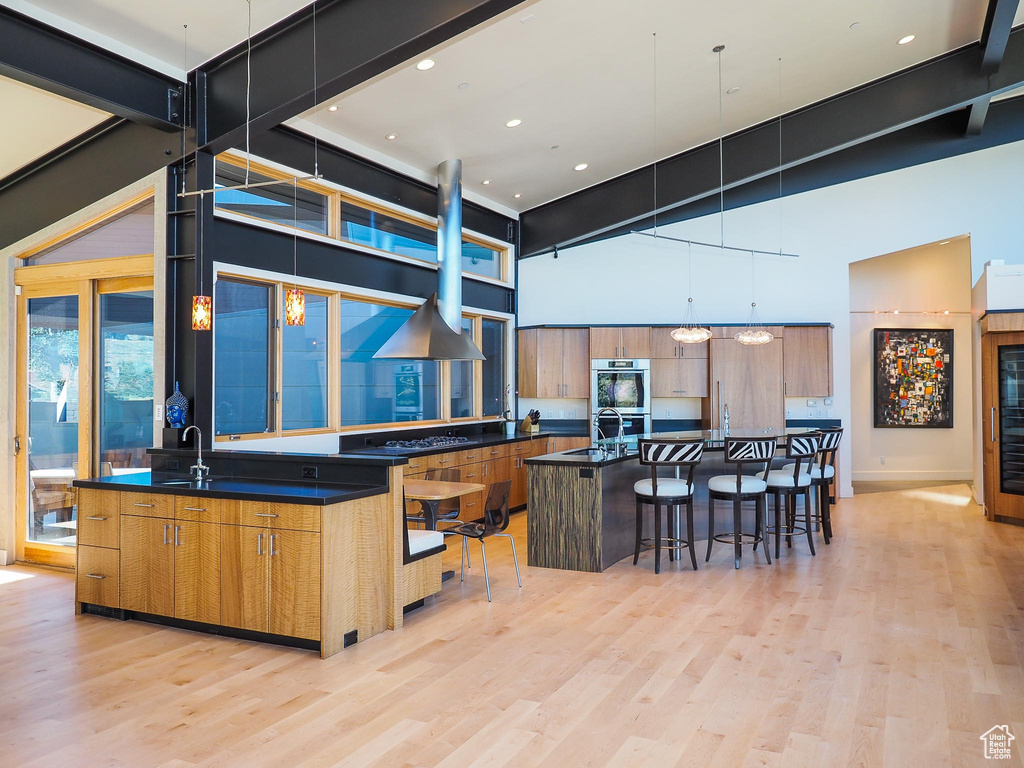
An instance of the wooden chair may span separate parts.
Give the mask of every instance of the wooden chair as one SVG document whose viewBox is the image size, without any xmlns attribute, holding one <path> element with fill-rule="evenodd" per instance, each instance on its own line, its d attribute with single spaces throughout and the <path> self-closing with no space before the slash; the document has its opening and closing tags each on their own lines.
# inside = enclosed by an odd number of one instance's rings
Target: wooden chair
<svg viewBox="0 0 1024 768">
<path fill-rule="evenodd" d="M 661 532 L 661 508 L 665 507 L 667 514 L 668 545 L 670 561 L 674 560 L 676 551 L 685 548 L 689 550 L 693 570 L 697 570 L 694 542 L 693 519 L 693 477 L 695 468 L 701 461 L 704 448 L 704 440 L 659 439 L 655 440 L 641 439 L 639 443 L 639 457 L 640 463 L 651 467 L 651 478 L 637 481 L 634 485 L 636 500 L 636 533 L 633 565 L 638 563 L 641 546 L 653 547 L 655 551 L 655 574 L 660 573 L 662 541 Z M 643 508 L 645 504 L 654 506 L 654 536 L 652 545 L 650 539 L 643 539 Z M 674 529 L 674 510 L 686 505 L 687 538 L 682 540 Z M 671 477 L 658 478 L 658 467 L 687 468 L 686 479 Z"/>
<path fill-rule="evenodd" d="M 733 540 L 735 568 L 739 569 L 742 553 L 742 541 L 745 536 L 753 540 L 755 551 L 758 543 L 765 541 L 765 500 L 766 482 L 760 477 L 743 474 L 743 467 L 750 464 L 760 464 L 767 468 L 775 452 L 776 446 L 775 438 L 737 438 L 727 437 L 724 446 L 724 460 L 726 464 L 735 464 L 736 474 L 714 476 L 708 480 L 709 495 L 708 516 L 709 523 L 706 562 L 710 560 L 714 540 L 725 543 Z M 714 535 L 714 503 L 716 499 L 733 502 L 734 527 L 732 532 Z M 743 501 L 754 501 L 756 506 L 754 534 L 741 532 L 741 505 Z M 764 551 L 767 562 L 771 565 L 771 558 L 766 544 Z"/>
<path fill-rule="evenodd" d="M 774 495 L 774 526 L 770 529 L 775 535 L 775 558 L 780 557 L 781 534 L 785 534 L 788 548 L 792 548 L 792 534 L 806 533 L 811 555 L 815 556 L 811 519 L 811 499 L 812 479 L 811 470 L 820 445 L 820 437 L 816 432 L 803 435 L 788 436 L 786 446 L 786 458 L 797 460 L 780 470 L 771 470 L 769 465 L 765 470 L 757 475 L 767 483 L 767 492 Z M 803 495 L 805 508 L 805 527 L 796 526 L 796 498 Z M 785 498 L 785 517 L 780 514 L 780 501 Z"/>
<path fill-rule="evenodd" d="M 459 535 L 463 537 L 463 557 L 460 580 L 464 582 L 465 565 L 468 552 L 468 540 L 472 537 L 480 542 L 487 595 L 489 603 L 491 599 L 485 545 L 485 539 L 489 537 L 506 537 L 510 541 L 519 587 L 523 588 L 513 536 L 505 532 L 510 522 L 510 516 L 508 504 L 511 485 L 511 479 L 490 484 L 484 510 L 484 522 L 467 522 L 445 530 L 444 535 Z"/>
</svg>

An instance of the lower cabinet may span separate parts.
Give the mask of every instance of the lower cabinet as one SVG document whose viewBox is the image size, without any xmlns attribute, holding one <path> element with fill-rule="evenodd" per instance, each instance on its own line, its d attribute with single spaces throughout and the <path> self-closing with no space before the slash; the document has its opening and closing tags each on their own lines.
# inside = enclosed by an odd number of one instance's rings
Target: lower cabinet
<svg viewBox="0 0 1024 768">
<path fill-rule="evenodd" d="M 119 608 L 119 553 L 118 549 L 79 545 L 77 551 L 76 602 L 87 603 L 114 608 Z"/>
<path fill-rule="evenodd" d="M 237 628 L 309 639 L 320 639 L 320 534 L 312 532 L 267 529 L 245 526 L 223 526 L 221 533 L 220 566 L 220 623 Z"/>
<path fill-rule="evenodd" d="M 121 556 L 120 571 L 121 593 L 121 608 L 141 612 L 166 616 L 174 616 L 174 560 L 173 531 L 174 523 L 173 519 L 121 515 L 120 532 Z"/>
<path fill-rule="evenodd" d="M 218 524 L 175 520 L 173 533 L 174 553 L 173 571 L 174 577 L 174 616 L 180 619 L 215 624 L 220 624 L 221 564 L 220 557 L 222 526 Z"/>
</svg>

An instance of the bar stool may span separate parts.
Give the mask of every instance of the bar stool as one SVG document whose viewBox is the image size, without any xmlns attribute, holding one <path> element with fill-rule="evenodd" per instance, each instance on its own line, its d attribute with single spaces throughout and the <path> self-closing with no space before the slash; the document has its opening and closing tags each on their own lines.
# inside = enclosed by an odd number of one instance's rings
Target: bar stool
<svg viewBox="0 0 1024 768">
<path fill-rule="evenodd" d="M 817 509 L 813 515 L 813 519 L 820 523 L 825 544 L 828 545 L 833 536 L 832 531 L 830 512 L 832 494 L 831 489 L 835 476 L 835 460 L 844 430 L 841 426 L 818 429 L 821 439 L 818 454 L 810 470 L 812 485 L 818 489 Z M 792 469 L 792 465 L 787 465 L 782 468 L 786 470 Z"/>
<path fill-rule="evenodd" d="M 694 546 L 693 515 L 693 476 L 696 465 L 700 463 L 704 448 L 704 440 L 659 439 L 655 440 L 641 439 L 639 443 L 639 457 L 640 463 L 651 467 L 651 478 L 638 480 L 634 485 L 636 500 L 636 538 L 633 564 L 637 565 L 641 546 L 653 547 L 655 551 L 655 574 L 660 573 L 662 541 L 661 532 L 661 507 L 666 507 L 668 536 L 663 540 L 668 542 L 670 561 L 674 561 L 676 550 L 689 549 L 693 570 L 698 570 Z M 643 508 L 645 504 L 654 505 L 654 538 L 642 539 L 643 519 Z M 685 504 L 686 508 L 687 539 L 681 539 L 675 530 L 673 510 Z M 658 467 L 688 468 L 686 479 L 671 477 L 658 477 Z"/>
<path fill-rule="evenodd" d="M 815 555 L 813 539 L 811 509 L 812 470 L 820 444 L 820 435 L 816 432 L 800 435 L 791 435 L 786 440 L 786 459 L 797 459 L 780 470 L 771 470 L 769 465 L 764 472 L 758 474 L 767 484 L 767 489 L 774 497 L 774 525 L 764 533 L 775 532 L 775 556 L 779 559 L 781 535 L 785 535 L 788 547 L 792 548 L 792 535 L 798 533 L 806 533 L 811 555 Z M 805 527 L 796 527 L 796 498 L 803 495 L 805 510 Z M 785 517 L 784 522 L 780 512 L 780 501 L 785 498 Z"/>
<path fill-rule="evenodd" d="M 709 495 L 708 514 L 709 523 L 706 562 L 710 560 L 714 540 L 727 544 L 732 539 L 735 553 L 735 568 L 739 569 L 742 552 L 741 544 L 744 537 L 753 540 L 755 550 L 758 542 L 765 541 L 766 530 L 765 523 L 765 500 L 766 482 L 759 477 L 742 474 L 743 467 L 747 464 L 760 464 L 767 467 L 775 453 L 776 445 L 775 438 L 726 438 L 724 446 L 724 463 L 736 465 L 736 475 L 720 475 L 710 478 L 708 482 Z M 734 528 L 732 532 L 714 535 L 714 503 L 716 499 L 733 502 Z M 741 528 L 741 505 L 743 501 L 754 501 L 756 505 L 754 534 L 742 533 Z M 766 542 L 764 551 L 767 562 L 772 563 Z"/>
</svg>

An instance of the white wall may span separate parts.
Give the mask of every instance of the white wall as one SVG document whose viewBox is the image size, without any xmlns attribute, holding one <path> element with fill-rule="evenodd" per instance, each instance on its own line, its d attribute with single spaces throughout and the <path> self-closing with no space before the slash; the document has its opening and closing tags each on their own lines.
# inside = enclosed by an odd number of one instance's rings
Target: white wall
<svg viewBox="0 0 1024 768">
<path fill-rule="evenodd" d="M 758 257 L 757 264 L 757 300 L 762 319 L 771 322 L 821 321 L 834 323 L 835 416 L 851 425 L 849 295 L 849 263 L 964 234 L 971 234 L 973 276 L 978 276 L 985 261 L 1003 258 L 1009 263 L 1024 263 L 1024 185 L 1020 173 L 1024 165 L 1024 142 L 1020 142 L 787 197 L 783 202 L 773 201 L 726 212 L 724 234 L 729 245 L 783 250 L 800 254 L 801 258 Z M 548 255 L 521 261 L 519 271 L 520 323 L 673 323 L 681 319 L 687 294 L 686 247 L 632 235 L 560 251 L 557 261 Z M 746 318 L 750 301 L 750 257 L 706 249 L 693 249 L 694 302 L 703 321 L 732 322 Z M 713 242 L 720 236 L 718 215 L 663 227 L 661 233 Z M 840 452 L 845 495 L 852 493 L 850 440 L 845 440 Z"/>
<path fill-rule="evenodd" d="M 851 435 L 852 481 L 905 480 L 969 480 L 973 479 L 974 443 L 973 406 L 974 397 L 971 298 L 971 256 L 969 237 L 951 239 L 946 245 L 932 244 L 850 264 Z M 873 427 L 873 328 L 953 328 L 953 427 L 949 429 L 913 428 L 899 429 Z"/>
</svg>

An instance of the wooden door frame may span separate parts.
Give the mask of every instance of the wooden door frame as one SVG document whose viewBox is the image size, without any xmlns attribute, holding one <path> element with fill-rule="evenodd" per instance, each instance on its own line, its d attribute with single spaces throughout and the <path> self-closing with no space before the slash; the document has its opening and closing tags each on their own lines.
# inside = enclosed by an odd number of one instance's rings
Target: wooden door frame
<svg viewBox="0 0 1024 768">
<path fill-rule="evenodd" d="M 29 400 L 27 394 L 28 359 L 28 300 L 32 298 L 75 295 L 78 299 L 79 364 L 78 371 L 78 478 L 94 475 L 95 458 L 98 454 L 98 433 L 95 428 L 98 398 L 95 370 L 98 365 L 99 337 L 98 300 L 100 294 L 147 290 L 154 291 L 154 256 L 150 254 L 79 262 L 18 267 L 14 271 L 17 298 L 16 327 L 15 433 L 22 438 L 21 450 L 15 459 L 14 520 L 13 542 L 16 560 L 64 568 L 75 568 L 75 548 L 70 546 L 27 541 L 28 493 L 28 418 Z"/>
</svg>

